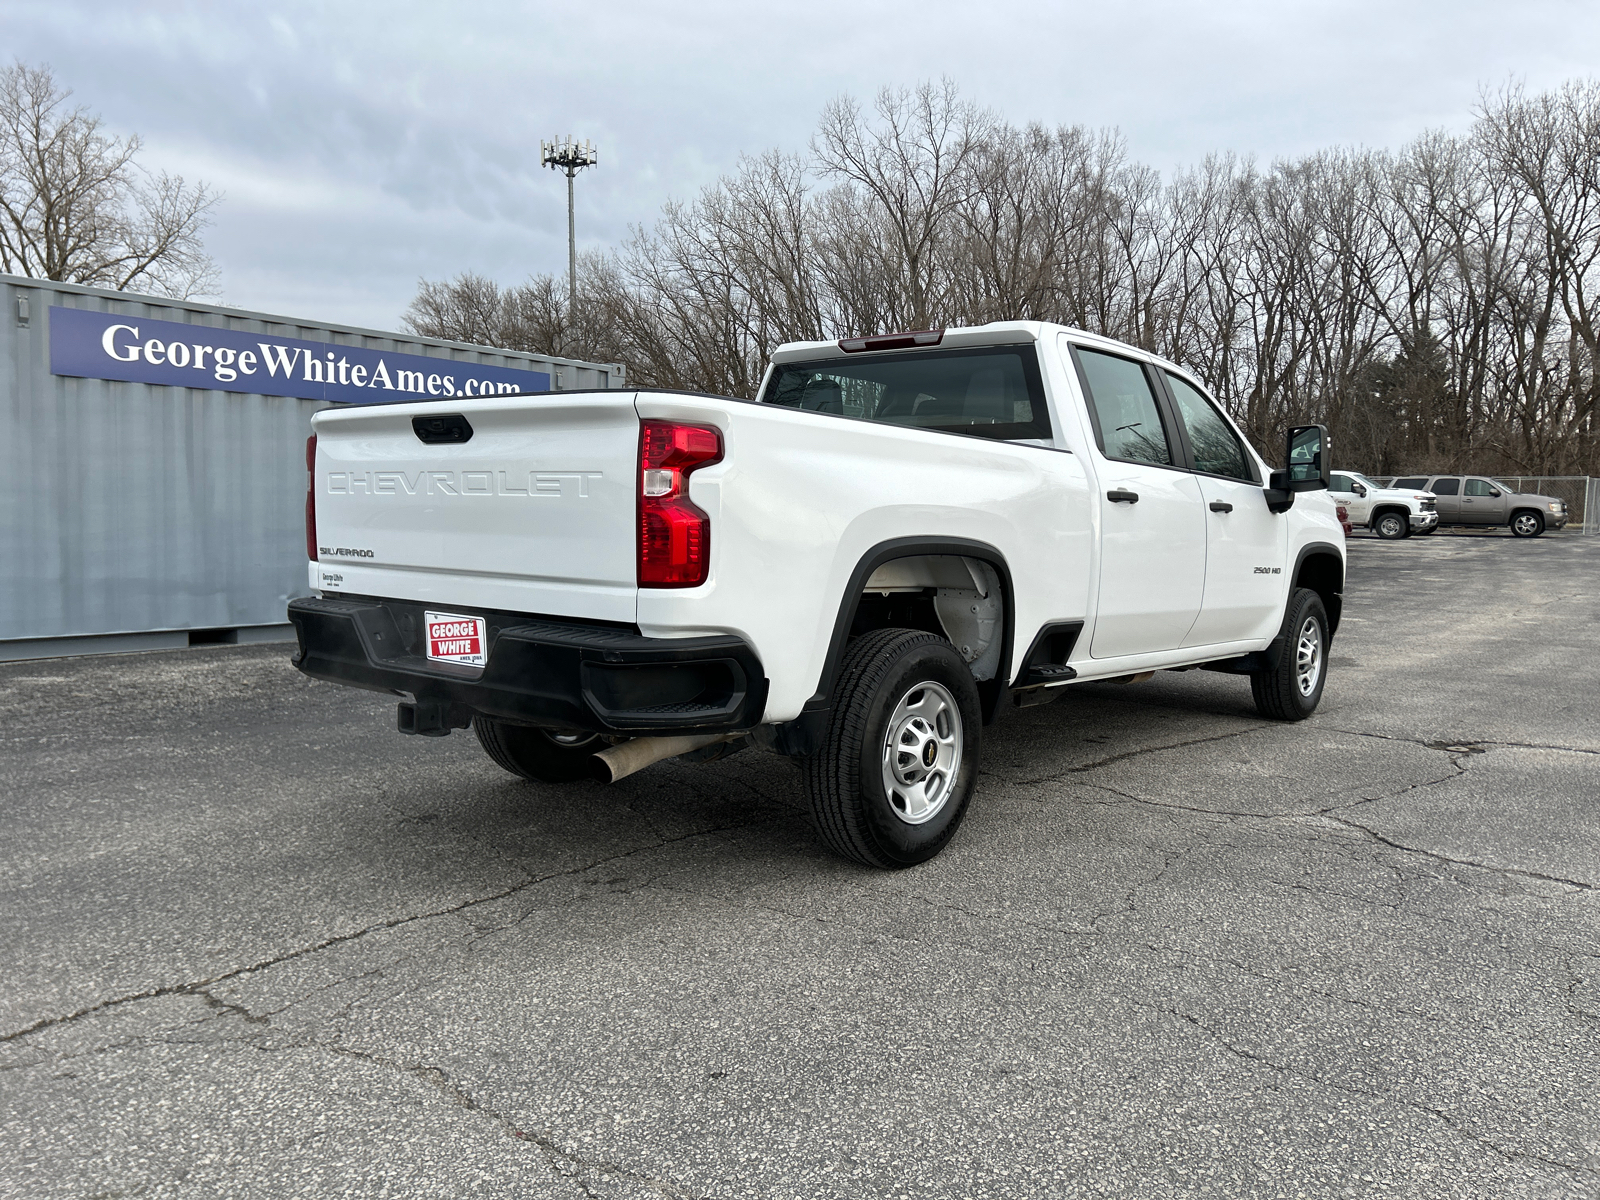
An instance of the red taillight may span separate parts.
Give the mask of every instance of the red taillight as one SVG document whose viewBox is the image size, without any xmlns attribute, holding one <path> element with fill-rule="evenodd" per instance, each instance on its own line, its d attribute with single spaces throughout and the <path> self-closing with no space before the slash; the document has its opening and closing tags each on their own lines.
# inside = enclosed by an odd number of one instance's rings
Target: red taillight
<svg viewBox="0 0 1600 1200">
<path fill-rule="evenodd" d="M 318 561 L 315 506 L 315 462 L 317 437 L 313 433 L 306 441 L 306 464 L 309 478 L 305 507 L 306 552 L 309 560 Z"/>
<path fill-rule="evenodd" d="M 641 587 L 694 587 L 706 582 L 709 567 L 710 517 L 687 498 L 687 477 L 692 471 L 720 460 L 723 454 L 721 437 L 717 428 L 651 420 L 641 422 L 638 497 L 638 582 Z"/>
</svg>

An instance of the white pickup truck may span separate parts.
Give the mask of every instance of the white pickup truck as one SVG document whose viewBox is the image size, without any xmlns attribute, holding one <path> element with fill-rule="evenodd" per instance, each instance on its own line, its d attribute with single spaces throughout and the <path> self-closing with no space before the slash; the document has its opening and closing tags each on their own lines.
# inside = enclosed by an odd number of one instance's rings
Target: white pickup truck
<svg viewBox="0 0 1600 1200">
<path fill-rule="evenodd" d="M 1339 470 L 1331 473 L 1329 491 L 1336 505 L 1343 505 L 1352 524 L 1369 528 L 1384 540 L 1398 540 L 1409 536 L 1430 534 L 1438 528 L 1439 516 L 1434 495 L 1426 490 L 1391 488 L 1384 488 L 1358 472 Z"/>
<path fill-rule="evenodd" d="M 1326 431 L 1314 425 L 1288 431 L 1285 470 L 1271 472 L 1189 372 L 1130 346 L 1048 323 L 1001 322 L 980 327 L 786 345 L 775 353 L 756 401 L 665 391 L 602 391 L 342 407 L 316 413 L 308 454 L 307 539 L 312 596 L 289 604 L 299 643 L 294 663 L 310 676 L 399 695 L 400 732 L 438 736 L 470 725 L 496 763 L 531 780 L 613 779 L 666 757 L 710 758 L 752 745 L 799 758 L 820 836 L 839 853 L 876 867 L 903 867 L 931 858 L 953 837 L 975 787 L 982 729 L 1008 706 L 1044 702 L 1080 682 L 1140 679 L 1157 670 L 1201 667 L 1249 676 L 1260 712 L 1287 721 L 1308 717 L 1320 700 L 1345 579 L 1344 538 L 1327 490 Z"/>
</svg>

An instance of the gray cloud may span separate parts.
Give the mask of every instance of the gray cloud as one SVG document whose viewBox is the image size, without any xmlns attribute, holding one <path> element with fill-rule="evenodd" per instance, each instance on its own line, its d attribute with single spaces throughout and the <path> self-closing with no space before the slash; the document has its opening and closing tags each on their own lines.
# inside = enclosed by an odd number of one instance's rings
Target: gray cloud
<svg viewBox="0 0 1600 1200">
<path fill-rule="evenodd" d="M 1592 71 L 1600 41 L 1600 6 L 1552 0 L 1504 3 L 1256 2 L 1225 6 L 1164 3 L 974 6 L 947 1 L 868 7 L 832 0 L 780 7 L 729 3 L 273 5 L 11 2 L 0 20 L 11 54 L 50 65 L 114 129 L 146 137 L 146 164 L 207 179 L 228 194 L 207 243 L 220 264 L 226 301 L 247 307 L 392 328 L 421 278 L 474 269 L 508 281 L 565 267 L 564 181 L 537 165 L 539 139 L 568 132 L 597 142 L 602 165 L 580 179 L 579 238 L 586 246 L 616 244 L 633 224 L 650 222 L 667 196 L 690 196 L 748 152 L 804 148 L 821 105 L 844 90 L 866 99 L 878 88 L 946 75 L 1011 120 L 1120 126 L 1136 156 L 1165 170 L 1223 148 L 1271 159 L 1334 144 L 1396 145 L 1430 126 L 1465 128 L 1479 88 L 1517 76 L 1540 88 Z"/>
</svg>

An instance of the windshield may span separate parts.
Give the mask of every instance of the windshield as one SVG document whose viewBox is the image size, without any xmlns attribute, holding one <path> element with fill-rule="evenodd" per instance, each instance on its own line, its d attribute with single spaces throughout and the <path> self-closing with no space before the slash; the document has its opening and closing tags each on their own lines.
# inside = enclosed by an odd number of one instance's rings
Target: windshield
<svg viewBox="0 0 1600 1200">
<path fill-rule="evenodd" d="M 853 418 L 1000 440 L 1049 440 L 1052 434 L 1034 348 L 1031 344 L 970 350 L 939 351 L 778 364 L 763 391 L 760 402 Z"/>
</svg>

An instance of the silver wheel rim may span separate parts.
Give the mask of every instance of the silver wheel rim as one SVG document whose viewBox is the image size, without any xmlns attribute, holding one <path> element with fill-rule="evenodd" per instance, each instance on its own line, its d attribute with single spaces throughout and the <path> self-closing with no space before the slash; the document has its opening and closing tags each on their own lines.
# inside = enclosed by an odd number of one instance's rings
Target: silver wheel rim
<svg viewBox="0 0 1600 1200">
<path fill-rule="evenodd" d="M 962 721 L 953 693 L 937 682 L 921 682 L 912 686 L 902 697 L 889 717 L 882 749 L 882 777 L 886 796 L 897 817 L 908 824 L 919 825 L 933 819 L 944 807 L 955 786 L 962 760 Z"/>
<path fill-rule="evenodd" d="M 1531 535 L 1536 529 L 1536 519 L 1530 515 L 1524 514 L 1516 518 L 1515 526 L 1516 530 L 1526 536 Z"/>
<path fill-rule="evenodd" d="M 1391 515 L 1383 518 L 1380 522 L 1380 532 L 1390 537 L 1398 536 L 1402 529 L 1399 518 Z"/>
<path fill-rule="evenodd" d="M 1302 696 L 1309 698 L 1315 690 L 1322 670 L 1322 636 L 1320 624 L 1312 617 L 1308 617 L 1301 626 L 1296 645 L 1296 671 L 1298 688 Z"/>
</svg>

